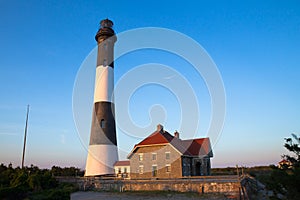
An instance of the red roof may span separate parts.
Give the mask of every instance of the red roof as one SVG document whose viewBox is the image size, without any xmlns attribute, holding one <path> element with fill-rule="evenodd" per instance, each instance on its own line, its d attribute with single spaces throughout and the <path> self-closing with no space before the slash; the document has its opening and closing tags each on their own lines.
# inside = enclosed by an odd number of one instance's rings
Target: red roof
<svg viewBox="0 0 300 200">
<path fill-rule="evenodd" d="M 114 165 L 115 166 L 130 166 L 130 161 L 129 160 L 125 160 L 123 161 L 116 161 Z"/>
<path fill-rule="evenodd" d="M 156 131 L 146 138 L 139 143 L 134 146 L 134 148 L 128 157 L 130 157 L 131 153 L 133 153 L 137 148 L 145 146 L 168 144 L 172 145 L 173 147 L 183 155 L 190 156 L 206 156 L 213 157 L 213 155 L 211 147 L 209 138 L 199 138 L 195 139 L 185 140 L 178 139 L 178 138 L 173 136 L 169 133 L 166 131 L 162 130 L 160 131 Z"/>
<path fill-rule="evenodd" d="M 280 161 L 279 164 L 284 163 L 290 163 L 290 161 L 284 159 Z"/>
<path fill-rule="evenodd" d="M 160 144 L 169 143 L 169 141 L 170 140 L 166 139 L 170 137 L 166 137 L 162 135 L 159 131 L 157 131 L 155 132 L 140 142 L 141 143 L 136 144 L 140 146 L 143 145 L 147 145 Z M 167 134 L 169 133 L 164 133 Z M 171 134 L 170 136 L 172 137 Z"/>
</svg>

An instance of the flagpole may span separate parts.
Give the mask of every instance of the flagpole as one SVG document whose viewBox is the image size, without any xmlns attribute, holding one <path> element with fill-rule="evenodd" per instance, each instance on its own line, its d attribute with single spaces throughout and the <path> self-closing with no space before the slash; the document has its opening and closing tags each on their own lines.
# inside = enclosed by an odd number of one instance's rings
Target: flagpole
<svg viewBox="0 0 300 200">
<path fill-rule="evenodd" d="M 25 126 L 24 141 L 23 148 L 22 163 L 22 170 L 24 167 L 24 161 L 25 153 L 26 141 L 27 133 L 28 121 L 29 109 L 29 105 L 27 105 L 27 109 L 26 122 Z"/>
</svg>

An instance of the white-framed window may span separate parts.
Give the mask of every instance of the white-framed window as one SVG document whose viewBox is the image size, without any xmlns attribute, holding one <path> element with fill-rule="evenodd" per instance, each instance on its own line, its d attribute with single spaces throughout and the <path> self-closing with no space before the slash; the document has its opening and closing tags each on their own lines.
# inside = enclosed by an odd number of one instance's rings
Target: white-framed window
<svg viewBox="0 0 300 200">
<path fill-rule="evenodd" d="M 139 174 L 143 174 L 144 168 L 144 166 L 142 165 L 140 165 L 138 170 L 139 172 Z"/>
<path fill-rule="evenodd" d="M 141 152 L 138 156 L 139 161 L 143 161 L 143 154 Z"/>
<path fill-rule="evenodd" d="M 171 172 L 171 165 L 170 164 L 166 164 L 166 171 L 167 173 Z"/>
<path fill-rule="evenodd" d="M 118 173 L 121 173 L 121 167 L 118 168 Z"/>
<path fill-rule="evenodd" d="M 152 153 L 152 160 L 155 161 L 157 160 L 157 153 Z"/>
<path fill-rule="evenodd" d="M 170 158 L 170 152 L 165 152 L 166 158 L 166 160 L 169 160 Z"/>
<path fill-rule="evenodd" d="M 124 167 L 124 173 L 127 173 L 127 167 Z"/>
</svg>

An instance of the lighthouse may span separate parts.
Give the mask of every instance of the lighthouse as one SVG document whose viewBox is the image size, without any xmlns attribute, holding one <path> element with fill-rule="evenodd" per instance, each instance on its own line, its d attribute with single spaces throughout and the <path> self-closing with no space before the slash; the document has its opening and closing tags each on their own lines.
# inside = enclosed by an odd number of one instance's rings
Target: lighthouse
<svg viewBox="0 0 300 200">
<path fill-rule="evenodd" d="M 90 138 L 86 167 L 85 176 L 97 176 L 114 174 L 113 165 L 118 159 L 118 154 L 116 132 L 114 108 L 114 102 L 112 98 L 112 95 L 114 87 L 114 44 L 117 39 L 113 27 L 113 23 L 110 19 L 105 19 L 100 22 L 100 27 L 95 37 L 98 45 L 96 72 L 94 94 L 94 102 L 91 127 Z"/>
</svg>

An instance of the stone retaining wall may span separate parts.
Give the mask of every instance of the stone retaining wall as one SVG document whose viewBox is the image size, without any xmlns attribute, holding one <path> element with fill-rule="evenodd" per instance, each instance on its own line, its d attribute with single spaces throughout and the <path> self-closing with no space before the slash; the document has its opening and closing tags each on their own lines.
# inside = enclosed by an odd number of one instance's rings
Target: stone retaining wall
<svg viewBox="0 0 300 200">
<path fill-rule="evenodd" d="M 154 180 L 128 180 L 106 179 L 94 177 L 86 178 L 59 178 L 58 180 L 62 182 L 67 182 L 77 184 L 80 190 L 89 190 L 112 191 L 167 191 L 188 192 L 211 193 L 221 193 L 229 195 L 239 196 L 241 187 L 239 180 L 234 176 L 228 176 L 224 177 L 216 176 L 209 176 L 211 177 L 206 177 L 186 179 L 176 179 Z"/>
</svg>

